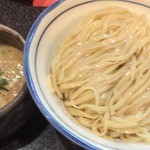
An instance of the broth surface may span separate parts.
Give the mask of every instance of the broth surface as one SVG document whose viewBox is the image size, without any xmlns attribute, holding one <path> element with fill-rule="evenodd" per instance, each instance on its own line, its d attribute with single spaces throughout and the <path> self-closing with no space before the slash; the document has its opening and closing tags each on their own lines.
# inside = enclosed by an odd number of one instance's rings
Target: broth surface
<svg viewBox="0 0 150 150">
<path fill-rule="evenodd" d="M 4 90 L 0 90 L 0 108 L 4 107 L 7 104 L 13 100 L 20 91 L 22 88 L 25 82 L 24 76 L 23 73 L 23 56 L 22 52 L 15 48 L 7 45 L 0 45 L 0 68 L 1 72 L 3 72 L 0 78 L 4 79 L 9 83 L 5 86 L 8 90 L 9 91 Z"/>
</svg>

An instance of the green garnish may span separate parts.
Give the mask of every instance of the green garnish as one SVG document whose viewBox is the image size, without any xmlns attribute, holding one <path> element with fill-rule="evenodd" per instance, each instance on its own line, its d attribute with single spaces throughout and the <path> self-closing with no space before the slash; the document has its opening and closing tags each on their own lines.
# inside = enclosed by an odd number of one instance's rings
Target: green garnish
<svg viewBox="0 0 150 150">
<path fill-rule="evenodd" d="M 1 76 L 3 73 L 0 69 L 0 92 L 3 91 L 9 91 L 6 87 L 6 86 L 8 83 L 6 80 L 1 77 Z"/>
<path fill-rule="evenodd" d="M 4 56 L 7 56 L 8 52 L 8 50 L 4 49 L 0 51 L 0 54 Z"/>
<path fill-rule="evenodd" d="M 0 77 L 3 73 L 0 68 Z"/>
</svg>

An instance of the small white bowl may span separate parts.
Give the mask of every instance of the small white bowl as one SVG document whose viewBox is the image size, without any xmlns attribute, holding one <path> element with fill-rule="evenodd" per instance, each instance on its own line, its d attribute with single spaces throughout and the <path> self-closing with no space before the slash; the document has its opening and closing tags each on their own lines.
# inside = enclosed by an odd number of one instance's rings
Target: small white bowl
<svg viewBox="0 0 150 150">
<path fill-rule="evenodd" d="M 37 19 L 33 25 L 29 33 L 27 38 L 24 52 L 25 74 L 27 82 L 28 87 L 33 98 L 38 107 L 50 123 L 60 132 L 72 141 L 77 144 L 86 149 L 104 149 L 111 150 L 115 149 L 124 150 L 150 150 L 150 145 L 133 143 L 126 143 L 119 141 L 110 141 L 107 139 L 102 138 L 95 135 L 92 132 L 78 124 L 69 114 L 65 108 L 62 101 L 58 99 L 55 95 L 50 92 L 50 83 L 47 81 L 49 80 L 50 68 L 51 63 L 61 42 L 73 29 L 76 26 L 80 19 L 92 12 L 110 6 L 120 6 L 131 10 L 139 14 L 144 12 L 150 20 L 150 2 L 145 0 L 141 1 L 137 0 L 127 1 L 117 1 L 85 0 L 68 0 L 64 1 L 62 0 L 58 0 L 55 4 L 45 10 Z"/>
</svg>

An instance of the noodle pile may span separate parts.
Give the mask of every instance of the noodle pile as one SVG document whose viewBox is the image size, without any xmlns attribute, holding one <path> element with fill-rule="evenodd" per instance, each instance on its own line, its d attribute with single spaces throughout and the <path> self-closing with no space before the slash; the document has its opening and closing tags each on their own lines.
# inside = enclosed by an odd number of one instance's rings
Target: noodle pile
<svg viewBox="0 0 150 150">
<path fill-rule="evenodd" d="M 52 65 L 52 70 L 51 79 L 54 90 L 58 97 L 63 100 L 66 107 L 70 114 L 82 125 L 92 130 L 96 135 L 114 139 L 120 139 L 129 142 L 145 142 L 150 143 L 150 26 L 145 15 L 138 15 L 126 9 L 119 7 L 110 7 L 90 15 L 83 19 L 69 36 L 62 43 Z"/>
</svg>

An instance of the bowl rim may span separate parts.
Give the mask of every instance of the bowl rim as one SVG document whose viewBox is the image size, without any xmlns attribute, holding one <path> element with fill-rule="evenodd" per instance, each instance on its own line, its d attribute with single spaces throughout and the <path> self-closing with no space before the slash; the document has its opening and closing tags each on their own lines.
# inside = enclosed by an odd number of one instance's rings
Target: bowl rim
<svg viewBox="0 0 150 150">
<path fill-rule="evenodd" d="M 63 135 L 69 139 L 71 141 L 86 149 L 95 150 L 95 149 L 102 150 L 102 149 L 98 147 L 93 145 L 85 140 L 81 138 L 76 136 L 75 134 L 71 132 L 62 125 L 58 123 L 56 119 L 52 116 L 44 106 L 41 101 L 37 93 L 36 89 L 32 80 L 31 74 L 28 68 L 28 57 L 30 46 L 35 34 L 38 27 L 44 17 L 59 5 L 67 0 L 57 0 L 54 4 L 46 8 L 37 18 L 33 24 L 28 34 L 24 50 L 24 63 L 26 67 L 24 68 L 25 70 L 25 75 L 27 83 L 28 88 L 31 95 L 32 96 L 35 103 L 43 115 L 48 121 L 50 123 Z M 128 2 L 131 3 L 136 4 L 150 8 L 150 6 L 148 6 L 139 2 L 135 2 L 131 0 L 123 0 L 125 1 L 119 0 L 111 0 L 114 1 Z M 87 0 L 90 1 L 111 1 L 109 0 Z M 110 148 L 118 150 L 117 148 L 107 147 Z"/>
<path fill-rule="evenodd" d="M 8 113 L 21 102 L 23 98 L 27 93 L 28 89 L 27 91 L 27 87 L 26 82 L 25 82 L 22 88 L 15 98 L 3 107 L 1 108 L 0 109 L 0 117 L 3 116 Z M 21 34 L 15 30 L 3 24 L 0 24 L 0 31 L 4 31 L 3 32 L 8 34 L 8 35 L 12 36 L 19 41 L 19 44 L 20 42 L 23 46 L 25 45 L 25 41 Z M 21 52 L 23 53 L 23 49 Z"/>
</svg>

